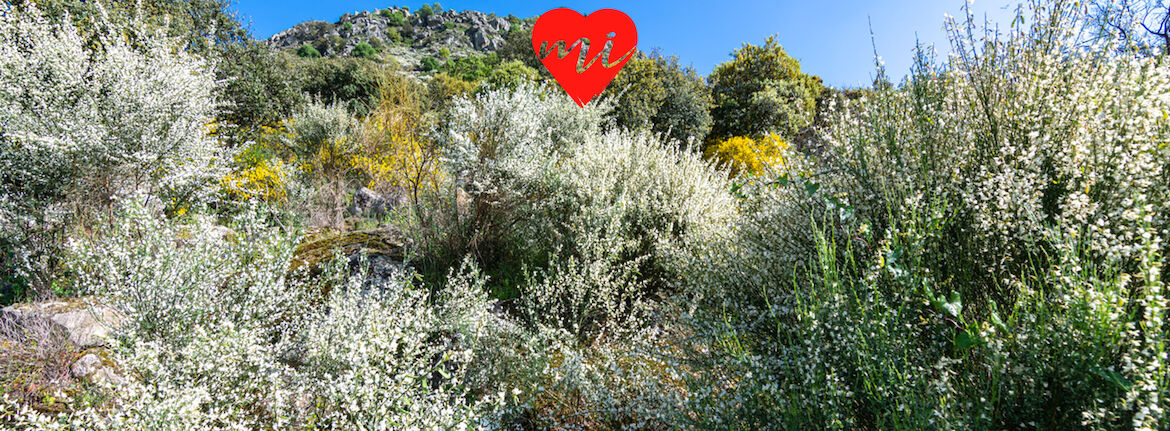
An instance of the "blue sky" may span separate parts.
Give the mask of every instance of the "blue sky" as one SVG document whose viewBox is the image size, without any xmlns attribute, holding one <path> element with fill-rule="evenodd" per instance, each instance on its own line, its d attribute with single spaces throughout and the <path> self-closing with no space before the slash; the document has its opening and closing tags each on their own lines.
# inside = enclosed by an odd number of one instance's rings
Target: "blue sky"
<svg viewBox="0 0 1170 431">
<path fill-rule="evenodd" d="M 878 51 L 892 76 L 901 77 L 909 68 L 916 37 L 924 42 L 937 44 L 940 54 L 950 50 L 942 24 L 945 12 L 959 17 L 963 0 L 805 0 L 757 1 L 735 0 L 709 1 L 655 1 L 631 2 L 583 0 L 557 0 L 553 1 L 449 0 L 440 2 L 444 8 L 460 10 L 469 9 L 523 17 L 536 16 L 550 9 L 563 6 L 585 13 L 604 8 L 617 8 L 631 16 L 639 30 L 639 49 L 659 48 L 666 54 L 678 56 L 683 63 L 692 65 L 704 76 L 744 42 L 759 44 L 769 35 L 776 34 L 782 46 L 801 62 L 805 72 L 821 76 L 827 84 L 838 87 L 866 86 L 874 76 L 873 58 L 868 23 L 871 18 Z M 397 0 L 237 0 L 235 7 L 258 38 L 264 38 L 302 21 L 317 19 L 333 22 L 343 13 L 400 5 L 416 8 L 424 2 Z M 1014 13 L 1015 0 L 975 0 L 971 6 L 981 20 L 983 16 L 1006 27 Z"/>
</svg>

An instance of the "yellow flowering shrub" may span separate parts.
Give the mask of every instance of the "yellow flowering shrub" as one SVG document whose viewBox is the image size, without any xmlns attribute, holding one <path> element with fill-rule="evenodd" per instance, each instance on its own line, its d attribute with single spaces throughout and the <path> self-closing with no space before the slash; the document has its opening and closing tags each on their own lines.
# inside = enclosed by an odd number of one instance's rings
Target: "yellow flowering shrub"
<svg viewBox="0 0 1170 431">
<path fill-rule="evenodd" d="M 785 162 L 784 153 L 788 148 L 789 144 L 782 138 L 775 134 L 770 134 L 757 141 L 748 137 L 737 136 L 726 139 L 708 147 L 704 152 L 704 157 L 713 162 L 720 168 L 728 170 L 733 178 L 745 172 L 758 174 L 770 166 L 783 166 Z"/>
<path fill-rule="evenodd" d="M 287 178 L 289 173 L 286 164 L 275 158 L 261 160 L 255 165 L 232 172 L 221 178 L 221 188 L 230 197 L 243 200 L 255 198 L 270 202 L 283 202 L 287 200 Z"/>
<path fill-rule="evenodd" d="M 397 123 L 391 123 L 384 117 L 372 117 L 366 125 L 366 145 L 368 150 L 352 158 L 353 166 L 363 172 L 369 180 L 368 187 L 375 189 L 400 187 L 413 193 L 423 189 L 437 191 L 444 178 L 439 166 L 436 150 L 431 142 L 418 136 Z"/>
</svg>

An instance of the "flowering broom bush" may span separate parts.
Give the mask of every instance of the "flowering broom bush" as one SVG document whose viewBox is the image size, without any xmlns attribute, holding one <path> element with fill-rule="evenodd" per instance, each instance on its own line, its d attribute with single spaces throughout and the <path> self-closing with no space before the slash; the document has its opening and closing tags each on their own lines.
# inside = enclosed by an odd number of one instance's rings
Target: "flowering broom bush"
<svg viewBox="0 0 1170 431">
<path fill-rule="evenodd" d="M 703 418 L 701 428 L 732 429 L 790 426 L 801 428 L 986 429 L 1018 426 L 1105 429 L 1162 429 L 1167 425 L 1162 401 L 1169 387 L 1161 352 L 1168 327 L 1161 313 L 1167 298 L 1159 276 L 1166 232 L 1164 207 L 1167 128 L 1167 70 L 1154 58 L 1116 54 L 1124 51 L 1078 40 L 1087 9 L 1071 1 L 1038 2 L 1003 36 L 978 37 L 970 15 L 965 23 L 949 21 L 954 49 L 944 67 L 933 66 L 924 48 L 912 76 L 899 87 L 879 87 L 864 99 L 836 107 L 824 137 L 828 150 L 807 167 L 744 185 L 743 219 L 736 239 L 701 257 L 716 264 L 693 275 L 709 301 L 695 329 L 709 336 L 718 373 L 697 375 L 690 387 L 703 390 L 686 401 L 685 414 Z"/>
<path fill-rule="evenodd" d="M 32 2 L 16 6 L 7 3 L 0 6 L 0 123 L 5 124 L 0 133 L 0 223 L 20 238 L 21 274 L 41 277 L 55 259 L 59 231 L 78 211 L 104 205 L 122 197 L 143 193 L 163 200 L 199 200 L 207 190 L 206 183 L 217 175 L 214 165 L 218 150 L 207 129 L 214 113 L 214 79 L 205 61 L 179 48 L 183 42 L 160 32 L 149 32 L 137 17 L 129 22 L 112 22 L 99 13 L 93 40 L 84 39 L 68 20 L 49 21 Z M 33 282 L 46 285 L 49 281 L 37 278 Z"/>
</svg>

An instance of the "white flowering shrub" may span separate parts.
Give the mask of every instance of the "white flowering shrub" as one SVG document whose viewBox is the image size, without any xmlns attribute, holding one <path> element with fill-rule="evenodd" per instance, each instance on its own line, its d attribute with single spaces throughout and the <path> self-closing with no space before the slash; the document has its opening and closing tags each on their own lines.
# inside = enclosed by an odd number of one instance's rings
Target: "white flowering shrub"
<svg viewBox="0 0 1170 431">
<path fill-rule="evenodd" d="M 305 307 L 312 289 L 287 282 L 286 275 L 295 242 L 279 231 L 265 227 L 245 213 L 237 222 L 241 231 L 251 231 L 253 235 L 244 235 L 207 225 L 182 225 L 159 219 L 142 205 L 126 205 L 125 214 L 106 235 L 90 240 L 74 240 L 67 246 L 71 254 L 70 267 L 76 274 L 75 284 L 81 293 L 96 295 L 110 305 L 126 313 L 132 323 L 134 337 L 149 341 L 160 340 L 176 345 L 184 345 L 193 328 L 225 322 L 254 325 L 255 329 L 276 329 L 288 319 L 287 314 Z"/>
<path fill-rule="evenodd" d="M 363 293 L 360 279 L 335 290 L 326 306 L 310 317 L 301 336 L 292 340 L 296 348 L 303 349 L 303 376 L 301 393 L 307 395 L 310 408 L 303 412 L 307 425 L 326 428 L 405 429 L 453 429 L 466 426 L 475 420 L 476 404 L 467 401 L 459 379 L 471 354 L 470 343 L 456 334 L 442 332 L 445 317 L 428 305 L 428 292 L 414 289 L 403 279 L 373 291 Z"/>
<path fill-rule="evenodd" d="M 73 181 L 102 177 L 116 194 L 145 189 L 179 187 L 207 175 L 206 168 L 217 151 L 213 140 L 206 135 L 213 112 L 213 78 L 204 61 L 177 48 L 179 42 L 161 33 L 146 33 L 138 23 L 100 22 L 103 31 L 96 36 L 96 47 L 90 48 L 69 21 L 49 22 L 32 3 L 19 6 L 4 5 L 0 12 L 0 66 L 5 84 L 0 92 L 0 119 L 6 126 L 0 138 L 5 157 L 6 192 L 28 198 L 62 192 Z"/>
<path fill-rule="evenodd" d="M 725 176 L 706 165 L 699 156 L 648 136 L 600 132 L 601 117 L 595 108 L 580 109 L 561 94 L 548 94 L 524 86 L 516 91 L 493 91 L 477 99 L 456 101 L 452 122 L 444 135 L 453 172 L 463 183 L 474 200 L 472 219 L 482 236 L 498 235 L 501 243 L 518 251 L 504 258 L 539 267 L 520 288 L 530 321 L 551 324 L 587 338 L 627 326 L 645 315 L 648 301 L 664 299 L 673 290 L 680 268 L 673 264 L 691 245 L 728 230 L 735 210 Z"/>
<path fill-rule="evenodd" d="M 67 221 L 76 208 L 105 204 L 116 198 L 143 193 L 162 198 L 188 200 L 202 196 L 204 181 L 215 176 L 213 164 L 219 150 L 207 132 L 214 112 L 213 77 L 205 61 L 180 48 L 182 42 L 161 32 L 148 32 L 140 21 L 112 22 L 99 13 L 93 38 L 83 38 L 67 19 L 50 21 L 31 2 L 18 5 L 0 4 L 0 124 L 0 194 L 4 195 L 0 223 L 18 227 L 24 247 L 21 253 L 53 254 L 58 244 L 51 231 Z M 25 256 L 24 272 L 37 272 L 45 262 L 26 262 L 36 256 Z"/>
<path fill-rule="evenodd" d="M 1104 44 L 1088 46 L 1078 36 L 1085 25 L 1083 8 L 1054 1 L 1027 18 L 1032 26 L 1016 26 L 1004 37 L 979 40 L 964 35 L 973 25 L 949 21 L 948 26 L 955 35 L 955 51 L 942 69 L 922 63 L 904 91 L 879 91 L 855 114 L 840 119 L 827 140 L 846 165 L 857 171 L 867 187 L 861 192 L 896 194 L 910 206 L 923 206 L 933 198 L 947 197 L 973 218 L 972 227 L 988 239 L 983 247 L 994 258 L 1043 241 L 1054 227 L 1066 237 L 1087 244 L 1092 251 L 1110 259 L 1132 258 L 1144 242 L 1139 233 L 1146 222 L 1164 229 L 1166 222 L 1160 209 L 1168 190 L 1163 171 L 1170 155 L 1162 144 L 1170 135 L 1170 72 L 1154 57 L 1121 56 Z M 1139 208 L 1151 204 L 1160 210 L 1148 212 L 1149 221 L 1139 216 Z"/>
<path fill-rule="evenodd" d="M 373 284 L 365 268 L 350 276 L 347 259 L 339 258 L 321 275 L 329 290 L 287 273 L 296 238 L 243 213 L 233 225 L 240 233 L 225 235 L 222 228 L 160 220 L 139 205 L 127 206 L 117 229 L 99 238 L 71 242 L 69 263 L 81 291 L 125 314 L 111 357 L 129 382 L 110 391 L 110 403 L 76 404 L 80 408 L 55 417 L 41 415 L 10 399 L 0 404 L 0 421 L 38 429 L 65 428 L 71 423 L 97 429 L 277 429 L 300 428 L 436 429 L 479 428 L 501 396 L 494 391 L 500 382 L 474 380 L 469 367 L 479 351 L 492 351 L 479 339 L 491 340 L 492 306 L 470 266 L 453 273 L 447 289 L 433 293 L 412 285 L 409 269 Z"/>
<path fill-rule="evenodd" d="M 810 428 L 983 429 L 1009 427 L 1116 429 L 1164 429 L 1167 382 L 1162 349 L 1169 328 L 1162 313 L 1167 299 L 1160 277 L 1166 227 L 1164 202 L 1167 131 L 1167 70 L 1155 59 L 1080 41 L 1085 8 L 1070 1 L 1038 2 L 1005 36 L 975 37 L 974 24 L 951 24 L 955 52 L 938 68 L 924 54 L 910 79 L 899 87 L 879 85 L 860 100 L 837 107 L 814 162 L 792 171 L 774 173 L 739 189 L 744 198 L 735 238 L 696 257 L 710 264 L 690 278 L 707 295 L 692 328 L 710 340 L 711 353 L 697 352 L 696 360 L 709 361 L 714 372 L 689 375 L 690 396 L 681 410 L 705 429 Z"/>
</svg>

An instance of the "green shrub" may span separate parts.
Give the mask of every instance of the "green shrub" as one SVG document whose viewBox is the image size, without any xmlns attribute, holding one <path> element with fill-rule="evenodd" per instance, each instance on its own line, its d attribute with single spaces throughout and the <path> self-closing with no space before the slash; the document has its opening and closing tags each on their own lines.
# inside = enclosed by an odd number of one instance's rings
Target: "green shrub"
<svg viewBox="0 0 1170 431">
<path fill-rule="evenodd" d="M 353 26 L 352 22 L 348 22 L 343 23 L 342 26 L 342 30 L 347 33 L 348 33 L 352 32 Z"/>
<path fill-rule="evenodd" d="M 476 93 L 479 89 L 479 85 L 475 82 L 471 82 L 454 77 L 444 72 L 438 72 L 427 81 L 427 85 L 430 107 L 432 111 L 439 112 L 445 112 L 448 107 L 457 99 L 470 96 Z"/>
<path fill-rule="evenodd" d="M 437 59 L 433 57 L 426 57 L 421 60 L 421 64 L 422 70 L 428 72 L 438 70 L 441 66 L 441 62 Z"/>
<path fill-rule="evenodd" d="M 450 50 L 446 47 L 442 47 L 439 51 L 439 58 L 445 60 L 449 59 L 450 55 L 451 55 Z"/>
<path fill-rule="evenodd" d="M 425 19 L 433 15 L 435 12 L 431 5 L 425 4 L 418 9 L 417 14 L 420 18 Z"/>
<path fill-rule="evenodd" d="M 400 27 L 406 25 L 407 21 L 405 16 L 403 12 L 399 11 L 395 11 L 393 12 L 389 9 L 384 9 L 381 13 L 382 16 L 388 18 L 388 24 L 391 26 L 396 26 Z"/>
<path fill-rule="evenodd" d="M 442 65 L 442 70 L 447 73 L 467 81 L 475 81 L 487 77 L 491 70 L 490 66 L 484 61 L 489 57 L 464 57 L 460 58 L 452 58 Z"/>
<path fill-rule="evenodd" d="M 303 44 L 296 52 L 297 56 L 304 58 L 319 58 L 321 55 L 319 51 L 311 45 L 307 44 Z"/>
<path fill-rule="evenodd" d="M 377 55 L 377 51 L 371 44 L 364 42 L 356 44 L 353 50 L 353 56 L 360 58 L 372 58 Z"/>
<path fill-rule="evenodd" d="M 708 78 L 714 106 L 711 112 L 712 126 L 709 142 L 714 142 L 737 136 L 759 138 L 770 132 L 777 133 L 786 138 L 791 138 L 801 129 L 811 124 L 816 112 L 816 101 L 822 95 L 824 88 L 819 78 L 802 73 L 798 62 L 787 54 L 772 36 L 768 38 L 763 46 L 745 45 L 734 53 L 734 59 L 719 65 Z"/>
<path fill-rule="evenodd" d="M 392 28 L 387 30 L 386 35 L 390 42 L 394 44 L 398 44 L 402 42 L 403 38 L 400 32 L 396 28 Z"/>
<path fill-rule="evenodd" d="M 502 63 L 492 68 L 490 73 L 487 78 L 487 82 L 492 85 L 498 87 L 514 88 L 525 83 L 531 84 L 536 82 L 539 77 L 539 73 L 535 70 L 518 61 L 513 60 Z"/>
<path fill-rule="evenodd" d="M 363 116 L 379 104 L 380 96 L 379 92 L 381 77 L 384 72 L 377 63 L 351 58 L 331 58 L 318 61 L 313 61 L 303 67 L 301 82 L 301 90 L 311 96 L 324 101 L 344 103 L 354 115 Z"/>
<path fill-rule="evenodd" d="M 649 57 L 639 53 L 627 63 L 610 86 L 609 94 L 618 94 L 614 109 L 609 115 L 617 125 L 631 130 L 646 129 L 655 133 L 666 134 L 681 144 L 694 143 L 697 148 L 710 130 L 711 118 L 709 112 L 711 101 L 710 91 L 693 69 L 680 67 L 676 57 L 664 57 L 653 52 Z"/>
<path fill-rule="evenodd" d="M 342 53 L 345 47 L 345 39 L 337 35 L 328 35 L 318 39 L 314 43 L 314 47 L 320 52 L 326 55 L 337 56 Z"/>
</svg>

